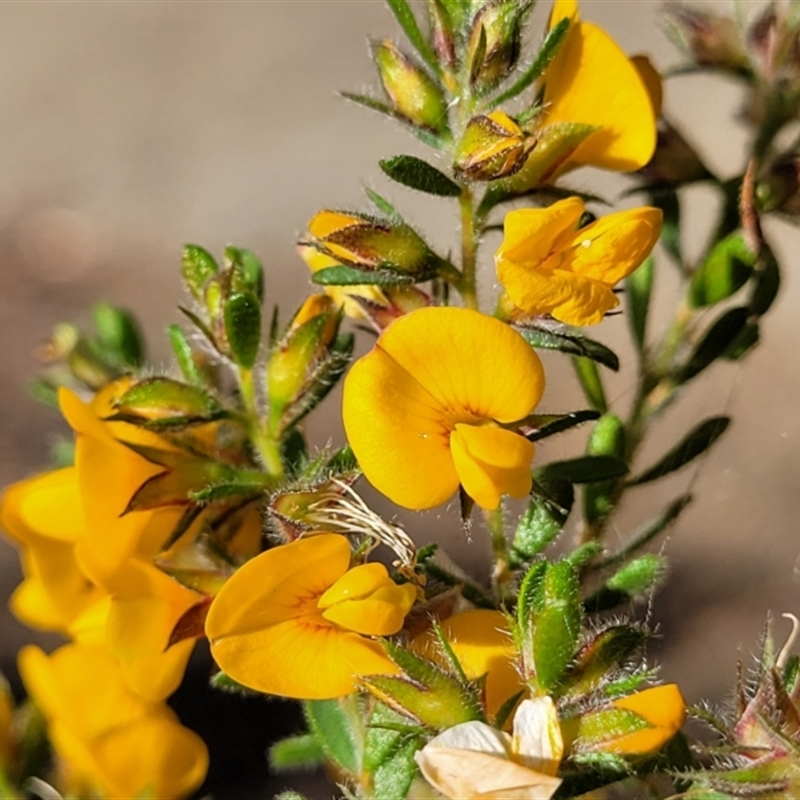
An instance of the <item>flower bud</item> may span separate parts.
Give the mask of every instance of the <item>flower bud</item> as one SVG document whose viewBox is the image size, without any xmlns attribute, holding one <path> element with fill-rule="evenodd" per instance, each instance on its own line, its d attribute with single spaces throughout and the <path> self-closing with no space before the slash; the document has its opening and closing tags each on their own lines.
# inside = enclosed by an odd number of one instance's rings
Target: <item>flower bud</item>
<svg viewBox="0 0 800 800">
<path fill-rule="evenodd" d="M 522 22 L 532 4 L 515 0 L 491 0 L 479 10 L 474 19 L 468 46 L 468 56 L 471 82 L 479 92 L 485 92 L 499 84 L 515 67 L 520 55 Z"/>
<path fill-rule="evenodd" d="M 391 42 L 387 40 L 373 44 L 373 54 L 383 87 L 392 104 L 395 111 L 414 125 L 440 134 L 445 133 L 448 129 L 446 100 L 440 88 L 426 72 L 407 57 Z"/>
<path fill-rule="evenodd" d="M 267 370 L 267 382 L 270 406 L 270 428 L 275 432 L 281 428 L 285 409 L 296 402 L 313 386 L 316 370 L 328 354 L 329 349 L 338 331 L 340 317 L 333 299 L 323 294 L 316 294 L 309 297 L 297 312 L 284 335 L 272 351 Z"/>
<path fill-rule="evenodd" d="M 511 175 L 522 167 L 535 139 L 528 137 L 514 120 L 500 110 L 487 115 L 476 116 L 470 120 L 456 149 L 454 169 L 459 176 L 469 180 L 493 180 Z"/>
<path fill-rule="evenodd" d="M 446 67 L 452 69 L 457 66 L 457 60 L 455 34 L 457 20 L 453 20 L 453 14 L 458 12 L 452 3 L 446 7 L 442 0 L 427 0 L 431 41 L 441 64 Z"/>
<path fill-rule="evenodd" d="M 720 16 L 692 7 L 680 6 L 667 9 L 667 17 L 670 31 L 679 46 L 687 52 L 698 65 L 713 67 L 740 74 L 749 74 L 751 70 L 749 58 L 736 21 L 732 18 Z"/>
<path fill-rule="evenodd" d="M 302 243 L 333 259 L 336 263 L 365 271 L 387 269 L 410 274 L 418 278 L 434 266 L 435 257 L 424 242 L 408 225 L 388 223 L 366 215 L 328 211 L 321 211 L 309 223 L 310 240 Z"/>
</svg>

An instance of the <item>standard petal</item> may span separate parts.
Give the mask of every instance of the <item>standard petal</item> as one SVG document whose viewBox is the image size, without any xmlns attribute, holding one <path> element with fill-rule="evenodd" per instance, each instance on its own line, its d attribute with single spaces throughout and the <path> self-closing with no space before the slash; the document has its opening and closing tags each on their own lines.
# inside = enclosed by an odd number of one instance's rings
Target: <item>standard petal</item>
<svg viewBox="0 0 800 800">
<path fill-rule="evenodd" d="M 573 24 L 565 40 L 546 73 L 544 102 L 547 111 L 547 123 L 568 122 L 601 126 L 601 130 L 591 134 L 569 160 L 575 165 L 586 164 L 610 170 L 634 171 L 645 165 L 653 155 L 656 143 L 655 119 L 649 94 L 637 70 L 617 44 L 602 30 L 591 23 L 579 22 Z"/>
<path fill-rule="evenodd" d="M 320 534 L 271 549 L 244 564 L 223 586 L 211 605 L 206 621 L 206 634 L 212 642 L 231 636 L 237 636 L 288 620 L 316 609 L 317 600 L 348 569 L 351 553 L 349 543 L 344 536 L 333 534 Z"/>
<path fill-rule="evenodd" d="M 532 483 L 530 466 L 535 450 L 535 446 L 519 434 L 491 425 L 480 426 L 457 424 L 450 440 L 454 462 L 460 481 L 466 492 L 481 508 L 494 509 L 499 505 L 501 495 L 506 494 L 517 498 L 526 496 L 530 491 Z"/>
<path fill-rule="evenodd" d="M 376 348 L 353 365 L 345 381 L 343 399 L 343 422 L 348 439 L 368 480 L 380 491 L 401 506 L 418 509 L 434 507 L 446 501 L 456 490 L 459 483 L 449 450 L 449 431 L 446 426 L 447 412 L 415 378 L 384 350 Z M 406 318 L 400 318 L 390 328 Z"/>
<path fill-rule="evenodd" d="M 239 635 L 230 636 L 212 641 L 211 652 L 217 664 L 237 682 L 261 692 L 300 699 L 330 699 L 352 693 L 356 688 L 356 676 L 373 674 L 397 674 L 400 670 L 388 657 L 378 643 L 351 632 L 343 631 L 315 615 L 297 618 Z"/>
<path fill-rule="evenodd" d="M 473 310 L 450 307 L 431 307 L 421 309 L 399 318 L 389 326 L 377 343 L 376 349 L 384 351 L 425 388 L 447 412 L 450 422 L 475 422 L 486 418 L 508 423 L 525 417 L 541 399 L 544 387 L 544 372 L 539 358 L 521 336 L 503 322 Z"/>
</svg>

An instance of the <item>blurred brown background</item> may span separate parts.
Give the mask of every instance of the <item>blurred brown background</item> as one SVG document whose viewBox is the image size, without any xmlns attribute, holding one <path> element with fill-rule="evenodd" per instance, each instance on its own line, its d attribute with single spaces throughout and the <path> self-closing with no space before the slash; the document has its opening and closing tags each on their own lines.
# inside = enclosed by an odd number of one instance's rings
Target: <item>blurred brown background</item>
<svg viewBox="0 0 800 800">
<path fill-rule="evenodd" d="M 0 485 L 45 467 L 54 434 L 65 429 L 55 414 L 32 402 L 25 389 L 37 370 L 31 353 L 61 319 L 88 323 L 90 302 L 101 298 L 134 310 L 148 333 L 151 363 L 159 367 L 169 359 L 163 328 L 177 319 L 175 307 L 181 299 L 178 270 L 182 244 L 195 241 L 218 255 L 228 242 L 247 247 L 259 254 L 266 268 L 268 300 L 291 312 L 309 288 L 307 273 L 293 248 L 309 217 L 321 207 L 365 209 L 364 184 L 385 193 L 444 251 L 455 241 L 456 216 L 446 201 L 429 199 L 389 184 L 376 167 L 378 159 L 401 153 L 425 154 L 420 144 L 379 117 L 337 98 L 336 89 L 378 91 L 366 46 L 368 36 L 398 36 L 397 26 L 380 0 L 287 0 L 283 2 L 0 2 L 0 402 Z M 617 521 L 620 537 L 692 483 L 698 498 L 669 537 L 672 579 L 658 596 L 654 615 L 664 639 L 655 648 L 666 679 L 679 681 L 689 700 L 724 699 L 734 679 L 736 657 L 753 651 L 767 612 L 798 611 L 800 488 L 800 364 L 796 344 L 800 335 L 800 239 L 796 229 L 776 221 L 767 228 L 785 268 L 782 294 L 766 321 L 762 345 L 741 365 L 721 365 L 694 383 L 661 422 L 642 462 L 654 460 L 670 440 L 705 416 L 728 412 L 735 423 L 706 459 L 655 488 L 637 490 Z M 747 136 L 735 119 L 740 88 L 721 78 L 680 77 L 667 85 L 666 109 L 721 177 L 729 177 L 742 167 Z M 678 54 L 658 30 L 658 2 L 583 0 L 583 15 L 608 29 L 629 53 L 648 51 L 661 69 L 677 63 Z M 486 550 L 480 535 L 468 545 L 451 513 L 403 517 L 421 542 L 434 535 L 476 573 Z M 611 395 L 623 410 L 631 394 L 632 355 L 625 347 L 625 320 L 619 317 L 605 323 L 596 336 L 620 348 L 624 367 L 611 383 Z M 561 411 L 582 405 L 571 372 L 559 359 L 548 359 L 549 386 L 543 409 Z M 700 187 L 687 196 L 689 251 L 697 255 L 713 220 L 714 195 Z M 0 668 L 13 675 L 14 652 L 35 637 L 0 609 Z M 334 400 L 307 425 L 312 443 L 342 442 Z M 624 178 L 583 171 L 570 177 L 573 186 L 614 196 L 627 185 Z M 19 578 L 14 550 L 0 541 L 0 602 Z M 280 715 L 283 705 L 263 703 L 225 711 L 233 721 Z M 581 434 L 540 447 L 542 460 L 580 452 Z M 657 326 L 674 289 L 670 265 L 662 259 L 658 281 L 662 307 L 653 320 Z M 531 29 L 539 34 L 547 9 L 536 10 Z M 747 15 L 765 2 L 740 3 Z M 184 690 L 184 704 L 191 709 L 193 690 Z M 488 266 L 494 240 L 483 251 Z M 261 740 L 250 749 L 260 758 Z"/>
</svg>

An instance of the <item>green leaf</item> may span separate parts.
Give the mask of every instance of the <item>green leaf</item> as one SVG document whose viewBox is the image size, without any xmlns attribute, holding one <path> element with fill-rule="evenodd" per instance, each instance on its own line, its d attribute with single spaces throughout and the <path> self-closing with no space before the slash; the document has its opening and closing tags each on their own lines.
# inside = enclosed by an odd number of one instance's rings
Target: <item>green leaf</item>
<svg viewBox="0 0 800 800">
<path fill-rule="evenodd" d="M 261 313 L 259 300 L 253 291 L 240 294 L 234 294 L 227 298 L 224 305 L 224 317 L 225 331 L 232 358 L 241 367 L 245 369 L 253 369 L 260 345 L 261 327 Z"/>
<path fill-rule="evenodd" d="M 651 255 L 625 280 L 626 301 L 631 332 L 639 353 L 643 352 L 646 340 L 646 330 L 653 279 L 655 261 Z"/>
<path fill-rule="evenodd" d="M 534 563 L 528 570 L 520 584 L 517 607 L 517 624 L 527 639 L 534 614 L 542 607 L 542 601 L 544 581 L 549 566 L 548 562 L 543 560 Z"/>
<path fill-rule="evenodd" d="M 584 357 L 602 364 L 615 371 L 619 370 L 619 360 L 615 353 L 600 343 L 577 334 L 557 332 L 534 327 L 514 327 L 533 348 L 557 350 L 571 355 Z"/>
<path fill-rule="evenodd" d="M 643 473 L 627 483 L 631 486 L 638 485 L 652 481 L 672 472 L 678 470 L 709 449 L 725 431 L 730 423 L 730 418 L 725 416 L 719 416 L 705 420 L 693 429 L 671 450 L 658 462 Z"/>
<path fill-rule="evenodd" d="M 405 0 L 386 0 L 387 3 L 410 42 L 415 48 L 428 66 L 438 75 L 440 69 L 437 57 L 427 40 L 421 32 L 413 13 Z"/>
<path fill-rule="evenodd" d="M 685 383 L 694 378 L 719 358 L 724 356 L 727 350 L 735 341 L 747 324 L 750 313 L 748 307 L 735 307 L 730 309 L 717 319 L 691 354 L 685 364 L 676 374 L 676 378 L 679 383 Z"/>
<path fill-rule="evenodd" d="M 752 273 L 756 260 L 755 255 L 746 244 L 741 233 L 737 232 L 718 242 L 705 260 L 698 268 L 692 278 L 688 296 L 690 304 L 695 307 L 702 307 L 715 304 L 731 296 L 746 283 Z"/>
<path fill-rule="evenodd" d="M 419 276 L 413 276 L 406 272 L 389 269 L 364 270 L 342 265 L 322 269 L 312 274 L 312 281 L 316 284 L 326 286 L 344 286 L 363 285 L 396 286 L 400 284 L 409 284 L 421 279 Z"/>
<path fill-rule="evenodd" d="M 203 383 L 203 379 L 194 357 L 193 349 L 189 340 L 184 331 L 176 323 L 168 326 L 167 331 L 176 360 L 183 376 L 186 380 L 195 385 L 199 385 Z"/>
<path fill-rule="evenodd" d="M 535 470 L 532 498 L 526 510 L 519 520 L 512 546 L 516 554 L 526 560 L 539 555 L 560 534 L 567 519 L 574 501 L 574 491 L 571 483 L 565 480 L 555 480 L 541 470 Z"/>
<path fill-rule="evenodd" d="M 404 224 L 404 220 L 391 203 L 372 189 L 365 187 L 365 192 L 370 200 L 380 212 L 386 216 L 390 223 L 394 225 L 400 225 Z"/>
<path fill-rule="evenodd" d="M 587 455 L 572 459 L 550 463 L 541 468 L 550 480 L 559 480 L 568 481 L 573 484 L 580 484 L 611 480 L 623 476 L 628 472 L 628 468 L 622 460 L 610 455 Z"/>
<path fill-rule="evenodd" d="M 573 356 L 572 361 L 578 379 L 585 396 L 590 405 L 600 413 L 605 413 L 608 407 L 602 380 L 596 362 L 582 356 Z"/>
<path fill-rule="evenodd" d="M 565 414 L 540 415 L 536 414 L 530 415 L 524 421 L 524 427 L 532 427 L 532 431 L 525 434 L 527 439 L 533 442 L 541 440 L 570 429 L 586 422 L 595 420 L 600 416 L 599 412 L 592 410 L 582 410 Z"/>
<path fill-rule="evenodd" d="M 625 459 L 625 425 L 616 415 L 608 414 L 600 419 L 594 428 L 587 444 L 587 455 L 609 455 L 621 460 Z M 602 525 L 608 517 L 613 509 L 619 483 L 618 478 L 607 481 L 589 483 L 583 487 L 583 504 L 584 518 L 589 528 Z"/>
<path fill-rule="evenodd" d="M 114 361 L 126 366 L 135 368 L 141 366 L 144 361 L 144 343 L 139 327 L 132 315 L 123 309 L 113 307 L 107 303 L 96 303 L 93 308 L 94 323 L 97 330 L 99 343 L 105 354 L 111 355 Z"/>
<path fill-rule="evenodd" d="M 379 702 L 375 708 L 367 729 L 365 743 L 364 768 L 367 773 L 372 773 L 372 791 L 374 797 L 403 798 L 407 795 L 411 782 L 417 770 L 414 755 L 420 744 L 418 732 L 420 728 L 409 726 L 409 719 Z"/>
<path fill-rule="evenodd" d="M 361 751 L 359 743 L 363 735 L 359 725 L 355 695 L 337 700 L 320 700 L 304 701 L 303 706 L 305 718 L 310 730 L 316 738 L 327 757 L 348 772 L 355 775 L 359 774 L 361 769 Z"/>
<path fill-rule="evenodd" d="M 203 296 L 203 290 L 208 280 L 219 272 L 219 268 L 213 256 L 203 248 L 197 245 L 189 244 L 184 247 L 182 258 L 182 266 L 181 270 L 184 281 L 190 292 L 196 300 L 201 301 Z"/>
<path fill-rule="evenodd" d="M 491 101 L 491 107 L 496 108 L 524 91 L 543 74 L 557 53 L 566 36 L 570 23 L 569 18 L 564 18 L 548 32 L 542 45 L 533 61 L 530 65 L 514 84 Z"/>
<path fill-rule="evenodd" d="M 461 187 L 440 171 L 420 158 L 408 155 L 401 155 L 379 161 L 380 169 L 391 179 L 405 186 L 433 195 L 449 197 L 458 197 L 461 193 Z"/>
<path fill-rule="evenodd" d="M 663 220 L 660 240 L 667 252 L 678 266 L 683 267 L 683 261 L 680 230 L 680 202 L 676 191 L 671 189 L 650 193 L 650 204 L 662 210 L 663 214 Z"/>
<path fill-rule="evenodd" d="M 316 737 L 310 733 L 288 737 L 273 744 L 267 752 L 271 771 L 280 772 L 292 770 L 312 768 L 322 764 L 325 759 L 325 753 Z"/>
<path fill-rule="evenodd" d="M 762 245 L 762 252 L 756 270 L 752 292 L 749 304 L 750 313 L 756 316 L 762 316 L 771 306 L 777 296 L 780 286 L 780 269 L 777 261 L 773 253 L 766 245 Z"/>
<path fill-rule="evenodd" d="M 665 567 L 664 560 L 661 556 L 654 554 L 647 554 L 637 558 L 622 566 L 602 587 L 586 600 L 586 610 L 590 613 L 598 613 L 608 611 L 647 593 L 664 574 Z"/>
<path fill-rule="evenodd" d="M 722 357 L 730 361 L 735 361 L 741 358 L 755 346 L 760 342 L 760 334 L 759 325 L 756 320 L 750 319 L 734 338 L 724 352 Z"/>
<path fill-rule="evenodd" d="M 257 257 L 247 249 L 228 246 L 225 250 L 225 256 L 232 269 L 231 288 L 234 293 L 241 293 L 254 292 L 260 304 L 263 300 L 264 292 L 264 283 L 263 268 Z"/>
<path fill-rule="evenodd" d="M 579 583 L 574 568 L 566 561 L 548 566 L 543 582 L 540 600 L 536 603 L 533 634 L 533 654 L 537 685 L 542 689 L 550 690 L 558 683 L 572 659 L 581 627 L 582 615 L 579 596 Z"/>
<path fill-rule="evenodd" d="M 628 625 L 614 625 L 594 635 L 587 644 L 582 647 L 569 671 L 566 682 L 569 694 L 585 694 L 603 684 L 608 673 L 626 665 L 635 652 L 644 645 L 647 637 L 642 629 Z"/>
</svg>

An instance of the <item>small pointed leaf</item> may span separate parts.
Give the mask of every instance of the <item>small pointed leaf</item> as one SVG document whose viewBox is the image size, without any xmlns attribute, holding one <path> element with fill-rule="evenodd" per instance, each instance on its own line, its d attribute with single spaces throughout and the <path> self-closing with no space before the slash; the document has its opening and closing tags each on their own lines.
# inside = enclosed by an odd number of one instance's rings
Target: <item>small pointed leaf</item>
<svg viewBox="0 0 800 800">
<path fill-rule="evenodd" d="M 629 471 L 626 464 L 618 458 L 608 455 L 589 455 L 567 460 L 555 462 L 546 465 L 542 468 L 550 480 L 564 480 L 574 484 L 582 484 L 609 480 L 623 476 Z"/>
<path fill-rule="evenodd" d="M 608 407 L 602 380 L 596 362 L 583 356 L 573 356 L 572 361 L 575 371 L 586 398 L 590 405 L 600 413 L 605 413 Z"/>
<path fill-rule="evenodd" d="M 363 270 L 347 266 L 336 266 L 322 269 L 313 274 L 312 281 L 316 284 L 326 286 L 342 286 L 365 285 L 392 286 L 412 283 L 416 280 L 420 280 L 419 276 L 413 276 L 406 272 L 388 269 Z"/>
<path fill-rule="evenodd" d="M 194 359 L 193 349 L 189 340 L 184 331 L 177 325 L 173 324 L 168 327 L 167 332 L 179 367 L 184 378 L 191 383 L 195 385 L 199 385 L 203 382 L 201 373 Z"/>
<path fill-rule="evenodd" d="M 260 344 L 261 328 L 261 313 L 259 300 L 254 292 L 247 292 L 240 294 L 234 294 L 227 298 L 224 305 L 224 315 L 225 331 L 232 358 L 240 367 L 251 370 L 255 363 Z"/>
<path fill-rule="evenodd" d="M 203 296 L 203 290 L 208 280 L 219 272 L 219 268 L 213 256 L 203 248 L 197 245 L 189 244 L 184 247 L 182 258 L 182 275 L 187 287 L 196 300 L 201 301 Z"/>
<path fill-rule="evenodd" d="M 527 559 L 533 558 L 542 552 L 561 532 L 574 502 L 574 491 L 570 481 L 554 479 L 541 470 L 535 470 L 532 498 L 527 509 L 520 519 L 513 540 L 513 549 L 520 558 Z"/>
<path fill-rule="evenodd" d="M 317 738 L 311 734 L 303 734 L 288 737 L 277 742 L 269 748 L 268 755 L 270 769 L 275 772 L 282 772 L 301 769 L 310 769 L 321 765 L 325 759 L 325 753 Z"/>
<path fill-rule="evenodd" d="M 694 274 L 689 290 L 689 302 L 696 307 L 709 306 L 728 298 L 744 285 L 752 273 L 756 258 L 745 242 L 742 234 L 737 232 L 727 237 L 716 244 Z"/>
<path fill-rule="evenodd" d="M 694 378 L 719 358 L 724 356 L 726 352 L 741 334 L 748 323 L 750 311 L 747 307 L 735 307 L 730 309 L 717 319 L 691 354 L 685 364 L 678 372 L 676 376 L 679 383 L 685 383 Z"/>
<path fill-rule="evenodd" d="M 438 75 L 439 67 L 437 57 L 428 41 L 423 35 L 413 13 L 406 0 L 386 0 L 387 3 L 410 42 L 415 48 L 428 66 Z"/>
<path fill-rule="evenodd" d="M 405 186 L 433 195 L 449 197 L 456 197 L 461 195 L 461 188 L 442 172 L 421 159 L 411 155 L 401 155 L 388 159 L 382 160 L 378 163 L 382 171 L 393 180 Z"/>
<path fill-rule="evenodd" d="M 619 370 L 619 359 L 613 351 L 598 342 L 577 334 L 559 332 L 533 327 L 517 327 L 515 328 L 532 347 L 536 348 L 557 350 L 572 355 L 585 357 L 602 364 L 615 371 Z"/>
<path fill-rule="evenodd" d="M 327 758 L 353 775 L 360 773 L 361 763 L 360 741 L 363 732 L 354 729 L 358 716 L 353 704 L 357 701 L 352 696 L 338 700 L 327 700 L 305 701 L 303 705 L 305 719 L 311 732 L 319 743 Z"/>
<path fill-rule="evenodd" d="M 525 419 L 523 428 L 533 428 L 530 432 L 525 433 L 527 439 L 533 442 L 541 440 L 565 431 L 589 421 L 597 420 L 600 415 L 598 411 L 586 409 L 566 414 L 551 414 L 531 415 Z"/>
<path fill-rule="evenodd" d="M 650 482 L 681 468 L 709 449 L 725 431 L 730 423 L 730 417 L 720 416 L 707 419 L 694 428 L 687 436 L 657 463 L 629 482 L 631 486 Z"/>
<path fill-rule="evenodd" d="M 643 352 L 646 340 L 646 330 L 649 306 L 652 289 L 655 261 L 651 255 L 625 280 L 626 297 L 629 320 L 634 341 L 640 354 Z"/>
</svg>

